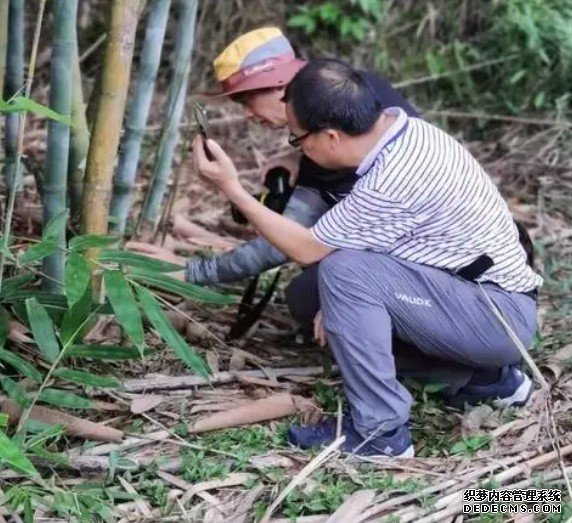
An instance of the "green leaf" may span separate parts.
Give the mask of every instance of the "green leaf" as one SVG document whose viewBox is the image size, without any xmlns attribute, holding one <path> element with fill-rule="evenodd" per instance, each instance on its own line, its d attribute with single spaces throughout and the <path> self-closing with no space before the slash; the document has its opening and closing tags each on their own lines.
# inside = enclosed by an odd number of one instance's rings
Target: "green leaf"
<svg viewBox="0 0 572 523">
<path fill-rule="evenodd" d="M 97 235 L 89 234 L 87 235 L 77 236 L 71 239 L 69 243 L 69 247 L 71 251 L 81 252 L 82 251 L 93 248 L 100 248 L 108 246 L 118 242 L 121 239 L 115 236 Z"/>
<path fill-rule="evenodd" d="M 38 383 L 42 383 L 42 374 L 32 365 L 27 361 L 21 357 L 12 352 L 8 351 L 4 349 L 0 349 L 0 361 L 7 363 L 13 367 L 21 374 L 26 377 L 28 377 Z"/>
<path fill-rule="evenodd" d="M 172 272 L 184 270 L 183 266 L 155 259 L 139 254 L 127 251 L 116 249 L 103 249 L 98 256 L 98 261 L 102 263 L 115 263 L 121 265 L 132 266 L 152 271 L 163 272 Z"/>
<path fill-rule="evenodd" d="M 80 357 L 91 358 L 99 360 L 108 360 L 112 361 L 119 360 L 127 360 L 139 358 L 141 357 L 141 351 L 134 347 L 128 347 L 108 345 L 99 345 L 79 344 L 72 346 L 66 350 L 65 357 Z M 143 355 L 147 355 L 152 352 L 148 350 L 144 350 Z"/>
<path fill-rule="evenodd" d="M 31 330 L 35 341 L 45 358 L 51 363 L 55 362 L 60 352 L 60 348 L 54 332 L 53 324 L 45 308 L 34 298 L 28 298 L 25 303 Z"/>
<path fill-rule="evenodd" d="M 48 107 L 38 103 L 31 99 L 23 96 L 16 96 L 7 102 L 3 110 L 6 112 L 18 112 L 29 111 L 41 116 L 63 123 L 71 127 L 71 118 L 68 116 L 60 114 Z"/>
<path fill-rule="evenodd" d="M 88 409 L 93 408 L 93 402 L 85 398 L 69 392 L 57 389 L 45 388 L 40 394 L 38 399 L 43 402 L 56 406 L 74 409 Z"/>
<path fill-rule="evenodd" d="M 159 334 L 172 349 L 181 360 L 196 372 L 202 376 L 207 377 L 210 371 L 206 363 L 186 342 L 178 332 L 174 328 L 169 319 L 166 318 L 158 302 L 156 301 L 151 292 L 143 287 L 139 286 L 137 292 L 141 304 L 146 315 L 153 326 Z"/>
<path fill-rule="evenodd" d="M 9 332 L 9 317 L 7 311 L 2 307 L 0 307 L 0 348 L 4 348 Z"/>
<path fill-rule="evenodd" d="M 60 339 L 63 345 L 67 347 L 73 342 L 80 340 L 91 327 L 92 323 L 97 320 L 96 314 L 93 314 L 90 319 L 93 321 L 88 320 L 92 311 L 92 296 L 91 287 L 88 281 L 88 286 L 83 295 L 71 308 L 64 313 L 60 326 Z"/>
<path fill-rule="evenodd" d="M 20 265 L 27 265 L 31 263 L 42 259 L 52 254 L 58 250 L 58 245 L 54 241 L 48 240 L 50 241 L 43 241 L 35 244 L 29 247 L 24 252 L 19 255 L 18 261 Z"/>
<path fill-rule="evenodd" d="M 231 296 L 225 295 L 197 285 L 175 279 L 169 276 L 155 273 L 141 269 L 136 269 L 129 272 L 135 280 L 146 283 L 152 286 L 176 295 L 204 303 L 220 305 L 226 305 L 236 303 L 236 298 Z"/>
<path fill-rule="evenodd" d="M 52 241 L 57 243 L 59 239 L 61 231 L 65 231 L 66 224 L 68 216 L 68 212 L 69 211 L 65 210 L 60 213 L 52 218 L 43 230 L 42 235 L 42 241 Z"/>
<path fill-rule="evenodd" d="M 10 378 L 6 376 L 0 375 L 0 383 L 2 387 L 11 399 L 13 399 L 15 402 L 24 407 L 30 404 L 30 399 L 24 390 L 17 382 Z"/>
<path fill-rule="evenodd" d="M 12 293 L 31 283 L 35 278 L 34 274 L 25 273 L 8 278 L 3 280 L 2 284 L 2 288 L 0 294 L 0 298 L 8 296 Z"/>
<path fill-rule="evenodd" d="M 30 476 L 37 476 L 38 473 L 34 466 L 22 452 L 4 432 L 0 431 L 0 461 L 6 462 L 11 468 L 18 470 Z"/>
<path fill-rule="evenodd" d="M 70 308 L 77 302 L 80 300 L 85 293 L 90 282 L 91 277 L 89 265 L 83 256 L 72 251 L 68 256 L 65 268 L 65 289 L 68 300 L 68 304 Z"/>
<path fill-rule="evenodd" d="M 317 27 L 317 23 L 315 19 L 311 16 L 306 14 L 298 14 L 289 18 L 288 22 L 288 26 L 294 28 L 299 28 L 303 30 L 306 34 L 310 34 L 314 33 Z"/>
<path fill-rule="evenodd" d="M 125 331 L 127 335 L 139 349 L 145 348 L 145 340 L 142 320 L 139 309 L 130 285 L 121 272 L 105 270 L 103 274 L 105 284 L 106 292 L 119 322 Z"/>
<path fill-rule="evenodd" d="M 120 386 L 120 382 L 115 377 L 109 376 L 102 376 L 83 371 L 78 371 L 66 368 L 58 368 L 54 373 L 55 376 L 61 379 L 80 384 L 100 388 L 116 388 Z"/>
</svg>

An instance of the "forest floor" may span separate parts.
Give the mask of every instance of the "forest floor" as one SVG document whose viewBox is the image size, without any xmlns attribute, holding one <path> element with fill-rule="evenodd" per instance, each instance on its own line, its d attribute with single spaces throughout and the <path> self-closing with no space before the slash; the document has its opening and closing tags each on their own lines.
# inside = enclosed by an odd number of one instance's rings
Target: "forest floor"
<svg viewBox="0 0 572 523">
<path fill-rule="evenodd" d="M 463 412 L 445 408 L 437 387 L 409 382 L 415 398 L 411 423 L 417 458 L 404 460 L 367 459 L 340 454 L 334 447 L 326 455 L 292 449 L 285 440 L 286 427 L 294 421 L 313 419 L 324 413 L 337 414 L 344 400 L 329 351 L 297 337 L 297 329 L 284 304 L 281 289 L 269 305 L 255 331 L 233 344 L 224 340 L 236 314 L 236 305 L 217 309 L 189 302 L 171 301 L 185 315 L 172 317 L 191 344 L 203 352 L 217 378 L 211 384 L 172 379 L 189 374 L 168 348 L 143 361 L 105 363 L 81 362 L 124 379 L 124 388 L 113 391 L 90 391 L 103 407 L 85 416 L 126 432 L 123 442 L 90 444 L 71 438 L 65 442 L 73 469 L 52 467 L 53 484 L 72 489 L 75 502 L 63 501 L 59 515 L 38 509 L 35 521 L 72 520 L 74 510 L 106 511 L 100 507 L 112 508 L 113 521 L 251 521 L 356 522 L 384 519 L 388 521 L 462 521 L 463 490 L 470 488 L 558 488 L 563 495 L 560 515 L 497 514 L 464 516 L 464 521 L 567 521 L 572 515 L 568 477 L 572 470 L 572 343 L 570 339 L 572 270 L 572 154 L 561 146 L 570 130 L 553 127 L 536 127 L 512 122 L 496 129 L 494 140 L 468 145 L 502 189 L 516 217 L 524 221 L 534 239 L 545 281 L 539 300 L 541 332 L 530 352 L 549 384 L 549 390 L 537 388 L 527 408 L 496 410 L 486 404 Z M 215 251 L 254 233 L 232 222 L 227 202 L 190 172 L 183 169 L 173 212 L 224 238 L 223 244 L 211 241 Z M 227 148 L 254 192 L 258 182 L 262 159 L 284 151 L 282 133 L 253 127 L 223 108 L 215 121 L 216 136 Z M 279 417 L 243 427 L 193 433 L 197 420 L 224 421 L 254 416 L 271 417 L 273 411 Z M 104 320 L 91 335 L 92 342 L 119 343 L 122 335 L 112 320 Z M 166 242 L 180 250 L 197 250 L 187 239 L 174 235 L 168 224 Z M 15 473 L 0 473 L 2 489 L 22 479 Z M 226 285 L 223 289 L 240 297 L 243 285 Z M 297 269 L 292 267 L 283 272 L 282 287 Z M 153 332 L 148 333 L 151 346 L 161 347 Z M 20 519 L 0 507 L 6 521 Z"/>
</svg>

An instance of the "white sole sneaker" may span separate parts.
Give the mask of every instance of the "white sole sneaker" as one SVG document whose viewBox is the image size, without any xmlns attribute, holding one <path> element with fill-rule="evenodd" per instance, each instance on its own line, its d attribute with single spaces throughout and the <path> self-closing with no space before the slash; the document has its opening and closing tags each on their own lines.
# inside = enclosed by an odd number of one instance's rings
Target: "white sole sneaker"
<svg viewBox="0 0 572 523">
<path fill-rule="evenodd" d="M 527 403 L 531 396 L 533 389 L 533 382 L 527 375 L 523 373 L 524 380 L 512 395 L 502 398 L 498 398 L 493 401 L 493 404 L 499 408 L 514 407 L 522 407 Z"/>
</svg>

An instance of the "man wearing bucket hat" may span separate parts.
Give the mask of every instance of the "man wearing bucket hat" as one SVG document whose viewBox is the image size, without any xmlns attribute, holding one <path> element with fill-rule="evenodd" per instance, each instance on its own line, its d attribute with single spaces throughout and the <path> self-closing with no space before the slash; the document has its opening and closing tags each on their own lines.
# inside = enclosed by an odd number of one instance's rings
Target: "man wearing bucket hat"
<svg viewBox="0 0 572 523">
<path fill-rule="evenodd" d="M 242 105 L 246 117 L 259 123 L 273 127 L 283 127 L 287 126 L 286 105 L 283 100 L 285 89 L 297 72 L 307 63 L 297 58 L 289 41 L 278 27 L 264 27 L 242 35 L 229 44 L 213 62 L 214 71 L 220 90 L 211 96 L 216 98 L 227 97 Z M 328 210 L 349 193 L 357 179 L 355 168 L 331 170 L 319 166 L 296 150 L 294 156 L 278 161 L 291 171 L 292 181 L 296 178 L 296 186 L 282 214 L 306 226 L 311 226 Z M 186 279 L 196 284 L 209 284 L 236 281 L 259 274 L 264 271 L 282 265 L 288 261 L 287 256 L 274 247 L 264 237 L 258 237 L 229 252 L 210 258 L 193 257 L 186 261 Z M 317 278 L 317 267 L 308 267 L 301 275 L 294 279 L 286 290 L 286 300 L 293 317 L 302 325 L 307 333 L 311 333 L 313 320 L 319 308 Z M 365 72 L 365 76 L 382 107 L 401 107 L 409 116 L 418 117 L 416 110 L 380 75 Z M 132 242 L 126 247 L 163 259 L 184 263 L 183 259 L 166 250 L 156 246 Z M 300 139 L 289 141 L 296 149 L 300 144 Z"/>
</svg>

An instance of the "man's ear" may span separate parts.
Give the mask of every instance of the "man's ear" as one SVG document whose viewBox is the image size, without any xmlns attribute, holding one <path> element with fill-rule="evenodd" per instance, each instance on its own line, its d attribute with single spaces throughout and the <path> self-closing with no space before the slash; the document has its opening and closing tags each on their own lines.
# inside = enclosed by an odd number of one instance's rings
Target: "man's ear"
<svg viewBox="0 0 572 523">
<path fill-rule="evenodd" d="M 324 131 L 327 137 L 328 142 L 333 148 L 337 148 L 339 146 L 340 140 L 340 132 L 334 129 L 327 129 Z"/>
</svg>

